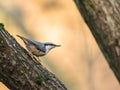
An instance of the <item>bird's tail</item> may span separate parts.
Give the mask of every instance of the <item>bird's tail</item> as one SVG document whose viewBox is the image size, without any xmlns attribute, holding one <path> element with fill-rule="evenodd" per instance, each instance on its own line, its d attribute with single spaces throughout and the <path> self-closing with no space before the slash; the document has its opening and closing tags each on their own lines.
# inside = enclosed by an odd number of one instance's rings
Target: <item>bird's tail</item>
<svg viewBox="0 0 120 90">
<path fill-rule="evenodd" d="M 23 37 L 19 35 L 15 35 L 17 36 L 23 40 L 26 45 L 27 43 L 28 45 L 29 41 L 28 39 Z"/>
<path fill-rule="evenodd" d="M 23 40 L 23 39 L 27 39 L 19 35 L 15 35 L 17 36 Z"/>
</svg>

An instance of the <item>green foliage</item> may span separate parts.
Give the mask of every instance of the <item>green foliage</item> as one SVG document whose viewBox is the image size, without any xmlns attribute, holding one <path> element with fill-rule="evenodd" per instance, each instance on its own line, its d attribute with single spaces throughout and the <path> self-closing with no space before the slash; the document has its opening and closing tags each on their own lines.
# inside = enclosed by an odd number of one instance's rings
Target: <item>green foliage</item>
<svg viewBox="0 0 120 90">
<path fill-rule="evenodd" d="M 39 85 L 41 85 L 43 81 L 51 80 L 50 79 L 50 77 L 48 76 L 43 77 L 42 75 L 39 75 L 36 80 L 36 83 Z"/>
<path fill-rule="evenodd" d="M 41 85 L 44 80 L 43 76 L 41 75 L 39 75 L 36 80 L 36 83 L 39 85 Z"/>
<path fill-rule="evenodd" d="M 51 79 L 48 75 L 47 77 L 46 75 L 45 80 L 50 80 Z"/>
</svg>

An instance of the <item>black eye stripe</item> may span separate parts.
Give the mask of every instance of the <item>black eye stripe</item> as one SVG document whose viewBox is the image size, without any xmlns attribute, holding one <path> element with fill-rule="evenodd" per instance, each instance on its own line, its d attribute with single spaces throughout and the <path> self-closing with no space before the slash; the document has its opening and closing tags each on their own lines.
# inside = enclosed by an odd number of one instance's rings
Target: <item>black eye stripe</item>
<svg viewBox="0 0 120 90">
<path fill-rule="evenodd" d="M 46 46 L 51 45 L 52 46 L 53 45 L 54 47 L 54 44 L 45 44 Z"/>
</svg>

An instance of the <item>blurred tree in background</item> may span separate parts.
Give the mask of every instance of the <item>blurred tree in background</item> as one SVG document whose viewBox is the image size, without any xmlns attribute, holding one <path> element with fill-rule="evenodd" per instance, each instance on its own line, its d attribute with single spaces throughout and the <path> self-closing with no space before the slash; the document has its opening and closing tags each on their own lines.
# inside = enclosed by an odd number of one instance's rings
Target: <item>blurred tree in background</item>
<svg viewBox="0 0 120 90">
<path fill-rule="evenodd" d="M 110 0 L 106 1 L 102 1 L 90 0 L 89 2 L 86 0 L 83 1 L 75 0 L 76 3 L 86 22 L 89 26 L 91 30 L 91 31 L 95 37 L 96 40 L 106 59 L 117 78 L 120 83 L 120 68 L 119 70 L 120 62 L 120 23 L 120 19 L 119 14 L 120 16 L 120 10 L 117 8 L 120 8 L 120 1 L 112 1 Z"/>
</svg>

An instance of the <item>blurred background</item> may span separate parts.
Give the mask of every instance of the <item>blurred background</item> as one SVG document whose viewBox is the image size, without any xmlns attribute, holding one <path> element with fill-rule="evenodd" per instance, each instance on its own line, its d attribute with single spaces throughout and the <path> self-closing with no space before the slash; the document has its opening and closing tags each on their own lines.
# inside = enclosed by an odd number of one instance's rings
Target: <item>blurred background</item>
<svg viewBox="0 0 120 90">
<path fill-rule="evenodd" d="M 98 47 L 89 29 L 85 23 L 78 10 L 73 0 L 11 0 L 0 0 L 0 23 L 4 23 L 5 27 L 11 35 L 13 35 L 21 45 L 25 48 L 25 47 L 24 43 L 15 35 L 20 35 L 29 38 L 34 39 L 38 41 L 45 42 L 54 42 L 52 43 L 63 45 L 59 48 L 56 48 L 52 50 L 44 57 L 40 57 L 40 59 L 42 59 L 41 63 L 50 71 L 56 75 L 65 85 L 68 89 L 69 90 L 119 90 L 120 88 L 119 84 L 113 73 L 109 67 L 104 57 Z M 0 90 L 8 90 L 1 82 L 0 84 Z"/>
</svg>

